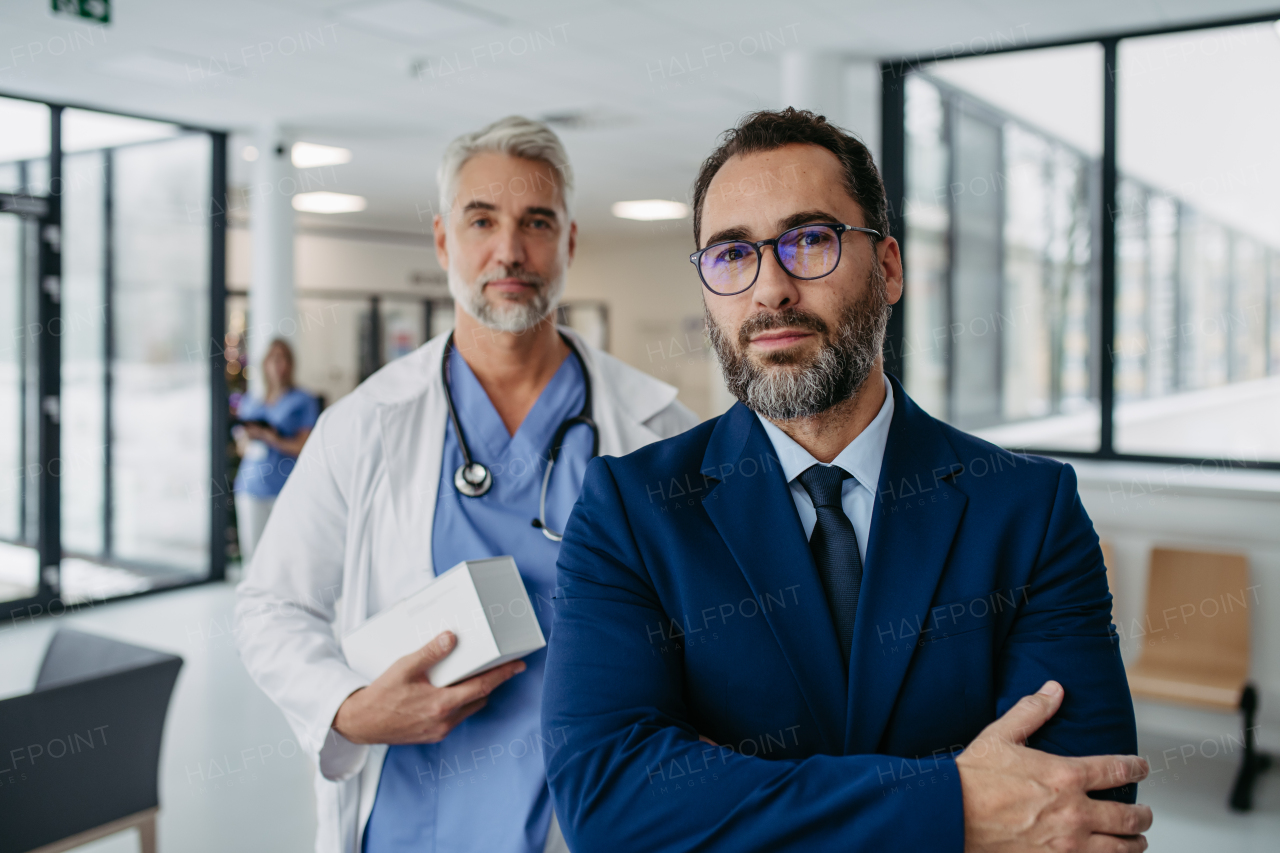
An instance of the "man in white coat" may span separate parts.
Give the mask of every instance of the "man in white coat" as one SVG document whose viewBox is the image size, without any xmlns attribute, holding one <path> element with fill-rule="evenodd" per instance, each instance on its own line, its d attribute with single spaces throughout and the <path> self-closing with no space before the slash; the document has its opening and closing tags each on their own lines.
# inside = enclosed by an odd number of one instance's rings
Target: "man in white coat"
<svg viewBox="0 0 1280 853">
<path fill-rule="evenodd" d="M 385 367 L 323 413 L 279 499 L 237 594 L 237 638 L 242 657 L 255 682 L 276 702 L 317 763 L 319 853 L 380 853 L 401 850 L 537 853 L 563 847 L 545 780 L 542 753 L 563 743 L 569 733 L 542 731 L 539 717 L 545 649 L 447 688 L 431 686 L 424 671 L 448 654 L 455 639 L 447 632 L 401 660 L 371 683 L 347 666 L 337 639 L 458 562 L 509 553 L 515 557 L 545 633 L 550 632 L 558 538 L 574 503 L 597 436 L 600 454 L 621 455 L 695 425 L 696 417 L 676 399 L 676 389 L 623 364 L 552 322 L 576 243 L 572 172 L 559 139 L 544 125 L 513 116 L 451 142 L 438 171 L 442 213 L 434 221 L 436 250 L 456 303 L 456 329 Z M 566 431 L 541 505 L 543 477 L 557 427 L 570 421 Z"/>
</svg>

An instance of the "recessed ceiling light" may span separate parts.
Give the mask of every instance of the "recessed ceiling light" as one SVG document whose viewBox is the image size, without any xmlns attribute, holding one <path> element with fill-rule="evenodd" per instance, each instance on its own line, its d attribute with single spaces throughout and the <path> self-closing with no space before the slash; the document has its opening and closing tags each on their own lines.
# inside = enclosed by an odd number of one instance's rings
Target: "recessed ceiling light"
<svg viewBox="0 0 1280 853">
<path fill-rule="evenodd" d="M 258 149 L 254 146 L 250 145 L 244 147 L 242 151 L 242 158 L 246 161 L 252 162 L 257 160 L 259 155 Z"/>
<path fill-rule="evenodd" d="M 297 194 L 292 197 L 292 205 L 295 210 L 302 212 L 328 214 L 356 212 L 363 211 L 367 205 L 366 199 L 360 196 L 347 194 L 320 191 Z"/>
<path fill-rule="evenodd" d="M 303 142 L 296 142 L 291 148 L 291 159 L 294 166 L 300 168 L 310 168 L 348 163 L 352 160 L 352 152 L 348 149 Z"/>
<path fill-rule="evenodd" d="M 612 205 L 611 212 L 615 217 L 642 221 L 673 220 L 687 218 L 689 211 L 688 205 L 680 202 L 658 199 L 648 199 L 616 202 Z"/>
</svg>

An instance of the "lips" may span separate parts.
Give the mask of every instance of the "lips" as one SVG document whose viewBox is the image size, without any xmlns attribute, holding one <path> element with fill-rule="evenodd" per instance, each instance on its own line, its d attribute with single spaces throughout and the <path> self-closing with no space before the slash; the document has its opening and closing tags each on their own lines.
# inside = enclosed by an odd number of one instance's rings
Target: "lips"
<svg viewBox="0 0 1280 853">
<path fill-rule="evenodd" d="M 813 332 L 805 330 L 781 329 L 762 333 L 751 339 L 752 344 L 765 349 L 776 349 L 788 347 L 800 342 L 805 339 L 813 336 Z"/>
</svg>

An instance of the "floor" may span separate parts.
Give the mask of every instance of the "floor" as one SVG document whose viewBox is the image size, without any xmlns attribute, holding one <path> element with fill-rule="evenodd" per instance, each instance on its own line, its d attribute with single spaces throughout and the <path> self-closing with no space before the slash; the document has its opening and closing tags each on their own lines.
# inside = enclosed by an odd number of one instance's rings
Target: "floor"
<svg viewBox="0 0 1280 853">
<path fill-rule="evenodd" d="M 314 766 L 298 749 L 282 715 L 249 679 L 237 657 L 231 632 L 232 588 L 220 583 L 85 609 L 62 616 L 0 625 L 0 698 L 29 691 L 48 638 L 62 624 L 177 653 L 185 659 L 171 706 L 162 753 L 159 846 L 162 851 L 186 853 L 296 853 L 312 850 L 314 821 L 311 787 Z M 1253 814 L 1235 815 L 1225 805 L 1237 765 L 1217 742 L 1143 731 L 1139 746 L 1156 771 L 1140 790 L 1140 800 L 1152 806 L 1157 820 L 1148 836 L 1153 852 L 1188 853 L 1216 850 L 1249 853 L 1276 850 L 1280 836 L 1280 772 L 1264 778 Z M 86 853 L 133 853 L 138 850 L 137 835 L 131 831 L 79 848 Z"/>
</svg>

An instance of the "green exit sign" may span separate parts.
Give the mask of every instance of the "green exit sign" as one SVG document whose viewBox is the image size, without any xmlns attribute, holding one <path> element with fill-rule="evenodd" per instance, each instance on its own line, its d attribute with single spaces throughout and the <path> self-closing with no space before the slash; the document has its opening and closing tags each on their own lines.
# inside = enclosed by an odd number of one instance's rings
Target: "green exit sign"
<svg viewBox="0 0 1280 853">
<path fill-rule="evenodd" d="M 102 24 L 110 23 L 111 0 L 50 0 L 53 13 L 90 20 Z"/>
</svg>

